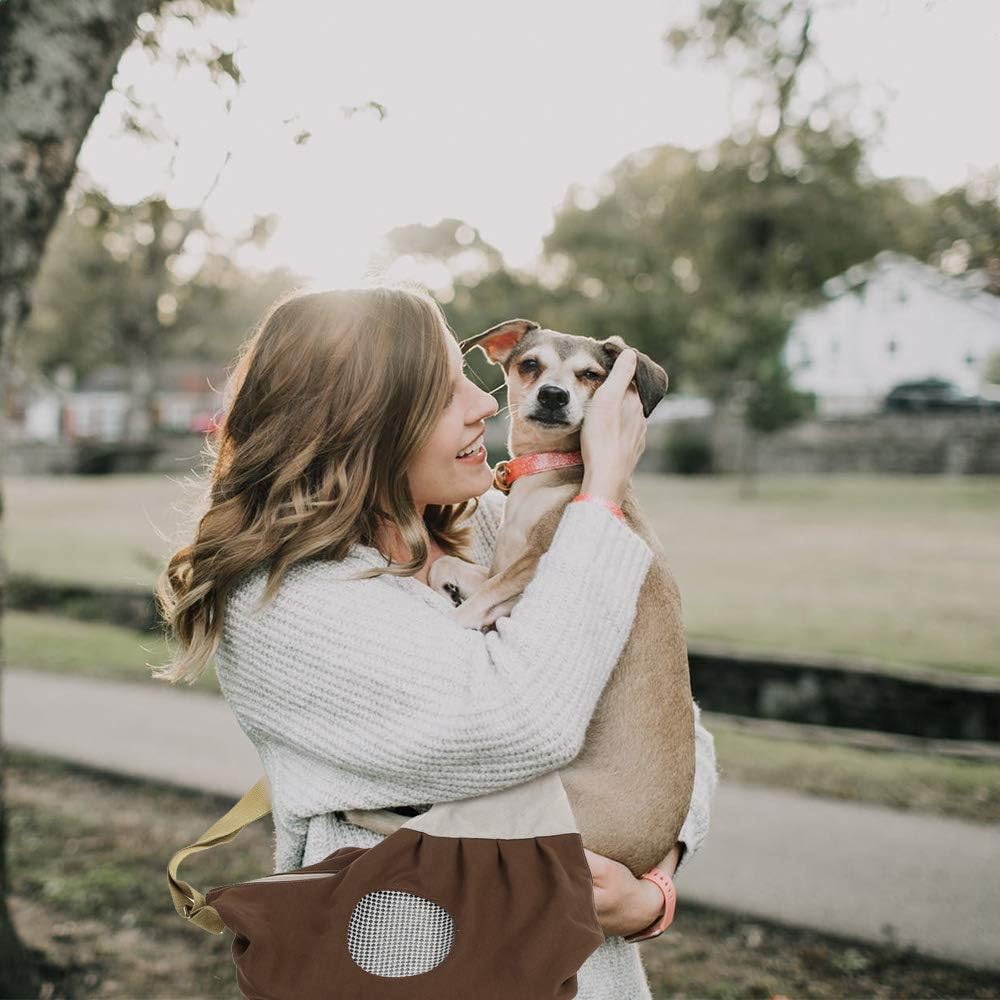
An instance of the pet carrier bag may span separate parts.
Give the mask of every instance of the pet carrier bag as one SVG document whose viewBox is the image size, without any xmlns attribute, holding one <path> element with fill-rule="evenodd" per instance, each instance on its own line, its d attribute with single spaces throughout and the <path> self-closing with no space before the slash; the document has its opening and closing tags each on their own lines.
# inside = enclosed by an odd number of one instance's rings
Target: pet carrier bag
<svg viewBox="0 0 1000 1000">
<path fill-rule="evenodd" d="M 595 908 L 592 878 L 580 835 L 559 774 L 555 770 L 517 786 L 458 801 L 435 804 L 371 847 L 344 847 L 307 867 L 211 889 L 204 895 L 177 877 L 177 868 L 186 855 L 228 842 L 250 823 L 271 812 L 266 776 L 193 844 L 178 851 L 168 864 L 168 883 L 177 913 L 204 929 L 220 935 L 227 926 L 233 934 L 232 952 L 240 994 L 253 1000 L 558 1000 L 577 996 L 577 970 L 605 939 Z"/>
</svg>

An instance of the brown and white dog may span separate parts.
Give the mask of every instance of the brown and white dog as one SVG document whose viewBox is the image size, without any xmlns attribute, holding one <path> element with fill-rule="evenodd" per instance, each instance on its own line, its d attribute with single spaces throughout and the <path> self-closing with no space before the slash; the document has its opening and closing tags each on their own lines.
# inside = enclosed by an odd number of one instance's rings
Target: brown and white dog
<svg viewBox="0 0 1000 1000">
<path fill-rule="evenodd" d="M 655 555 L 640 592 L 635 620 L 629 639 L 597 705 L 579 755 L 559 772 L 586 848 L 624 863 L 636 877 L 661 862 L 674 846 L 691 802 L 695 761 L 693 706 L 679 592 L 655 534 L 643 519 L 630 485 L 620 506 L 627 524 L 649 544 Z M 514 318 L 462 342 L 463 353 L 476 346 L 505 371 L 510 413 L 509 452 L 513 459 L 530 454 L 580 452 L 580 433 L 590 399 L 626 345 L 618 335 L 603 341 L 544 329 L 532 321 Z M 539 558 L 549 545 L 567 504 L 580 490 L 584 472 L 582 463 L 520 475 L 508 487 L 503 463 L 499 463 L 494 484 L 509 493 L 492 563 L 488 569 L 451 556 L 439 557 L 430 567 L 429 584 L 456 602 L 455 619 L 467 627 L 486 628 L 511 611 L 533 574 Z M 646 418 L 666 392 L 667 373 L 644 354 L 637 352 L 635 383 Z M 346 820 L 387 835 L 406 819 L 391 810 L 346 810 Z"/>
</svg>

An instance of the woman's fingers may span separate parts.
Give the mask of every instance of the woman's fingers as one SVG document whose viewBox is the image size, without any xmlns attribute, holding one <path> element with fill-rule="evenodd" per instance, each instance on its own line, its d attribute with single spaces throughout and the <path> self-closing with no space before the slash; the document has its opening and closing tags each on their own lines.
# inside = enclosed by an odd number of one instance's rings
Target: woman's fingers
<svg viewBox="0 0 1000 1000">
<path fill-rule="evenodd" d="M 599 395 L 602 399 L 609 398 L 615 402 L 621 402 L 634 377 L 637 357 L 636 353 L 631 347 L 621 351 L 617 357 L 606 379 L 594 394 L 595 400 Z"/>
</svg>

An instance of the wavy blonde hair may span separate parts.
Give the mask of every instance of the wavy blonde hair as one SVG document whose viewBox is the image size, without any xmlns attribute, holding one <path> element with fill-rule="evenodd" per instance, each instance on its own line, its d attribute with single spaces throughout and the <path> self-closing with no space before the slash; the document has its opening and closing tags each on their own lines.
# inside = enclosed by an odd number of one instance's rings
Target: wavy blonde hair
<svg viewBox="0 0 1000 1000">
<path fill-rule="evenodd" d="M 287 569 L 306 560 L 341 560 L 356 543 L 375 547 L 380 518 L 395 523 L 413 558 L 408 562 L 367 569 L 356 580 L 387 574 L 413 576 L 426 562 L 428 533 L 446 553 L 467 557 L 471 526 L 458 523 L 478 508 L 478 498 L 447 506 L 427 505 L 422 520 L 409 493 L 406 470 L 435 427 L 446 404 L 452 376 L 445 337 L 453 334 L 438 304 L 424 291 L 404 286 L 291 294 L 273 305 L 241 348 L 227 385 L 224 414 L 214 439 L 206 439 L 207 509 L 198 521 L 193 540 L 176 551 L 158 577 L 155 598 L 166 629 L 181 646 L 177 658 L 151 671 L 156 680 L 195 682 L 213 655 L 221 636 L 226 597 L 245 575 L 265 565 L 268 569 L 267 584 L 258 608 L 274 597 Z"/>
</svg>

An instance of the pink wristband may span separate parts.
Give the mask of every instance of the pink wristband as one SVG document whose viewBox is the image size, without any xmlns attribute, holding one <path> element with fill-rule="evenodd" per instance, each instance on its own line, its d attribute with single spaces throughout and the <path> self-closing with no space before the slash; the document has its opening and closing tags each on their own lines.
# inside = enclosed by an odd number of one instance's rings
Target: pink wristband
<svg viewBox="0 0 1000 1000">
<path fill-rule="evenodd" d="M 625 941 L 633 943 L 655 937 L 662 933 L 671 923 L 674 917 L 676 908 L 676 891 L 669 875 L 661 869 L 654 867 L 640 877 L 653 882 L 660 888 L 664 898 L 664 913 L 653 923 L 641 931 L 625 937 Z"/>
<path fill-rule="evenodd" d="M 604 506 L 620 519 L 624 520 L 624 516 L 621 508 L 616 504 L 604 498 L 585 493 L 580 493 L 575 496 L 571 502 L 590 500 L 599 503 Z"/>
</svg>

